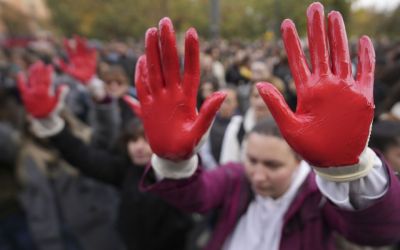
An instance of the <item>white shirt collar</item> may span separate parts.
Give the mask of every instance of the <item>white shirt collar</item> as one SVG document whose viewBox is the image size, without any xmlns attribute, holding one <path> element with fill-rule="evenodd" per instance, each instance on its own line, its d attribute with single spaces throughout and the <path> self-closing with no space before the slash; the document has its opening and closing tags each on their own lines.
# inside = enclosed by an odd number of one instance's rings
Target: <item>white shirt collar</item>
<svg viewBox="0 0 400 250">
<path fill-rule="evenodd" d="M 311 169 L 309 165 L 303 160 L 296 171 L 294 172 L 292 182 L 288 190 L 282 196 L 277 199 L 273 199 L 270 197 L 262 197 L 256 194 L 256 198 L 250 203 L 246 212 L 239 220 L 234 231 L 225 243 L 223 249 L 226 250 L 240 250 L 244 249 L 253 250 L 265 249 L 278 250 L 281 237 L 281 233 L 283 225 L 283 218 L 295 196 L 298 190 L 308 175 Z"/>
</svg>

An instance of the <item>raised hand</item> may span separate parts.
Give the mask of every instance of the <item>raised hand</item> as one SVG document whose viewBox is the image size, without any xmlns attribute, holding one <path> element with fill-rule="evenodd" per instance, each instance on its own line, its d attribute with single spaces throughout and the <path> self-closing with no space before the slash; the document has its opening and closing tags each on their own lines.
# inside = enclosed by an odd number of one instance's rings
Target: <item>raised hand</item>
<svg viewBox="0 0 400 250">
<path fill-rule="evenodd" d="M 64 39 L 64 47 L 68 54 L 69 62 L 67 63 L 59 59 L 59 64 L 61 69 L 66 73 L 70 75 L 78 80 L 84 84 L 87 84 L 91 78 L 96 74 L 97 57 L 96 50 L 88 46 L 86 39 L 82 38 L 76 35 L 74 38 L 75 44 L 74 48 L 71 44 L 71 41 Z"/>
<path fill-rule="evenodd" d="M 47 118 L 59 109 L 67 92 L 67 86 L 59 86 L 54 93 L 51 87 L 53 70 L 51 65 L 46 65 L 40 61 L 32 65 L 29 69 L 28 81 L 23 73 L 19 73 L 17 77 L 17 83 L 25 108 L 30 115 L 37 119 Z"/>
<path fill-rule="evenodd" d="M 171 19 L 163 18 L 159 24 L 159 28 L 147 29 L 145 43 L 147 53 L 139 58 L 136 69 L 136 86 L 140 103 L 141 114 L 147 138 L 154 153 L 160 157 L 175 161 L 189 159 L 195 152 L 195 148 L 208 129 L 217 111 L 225 98 L 225 93 L 216 92 L 204 103 L 199 113 L 196 110 L 196 96 L 198 88 L 200 75 L 199 56 L 199 43 L 196 31 L 192 28 L 186 32 L 185 43 L 184 73 L 181 77 L 175 36 Z"/>
<path fill-rule="evenodd" d="M 298 100 L 297 109 L 295 113 L 290 110 L 281 94 L 270 84 L 261 83 L 257 84 L 257 88 L 278 124 L 284 137 L 294 150 L 313 165 L 321 167 L 331 167 L 358 164 L 359 157 L 367 145 L 374 111 L 373 92 L 375 57 L 373 46 L 369 38 L 364 35 L 359 41 L 357 75 L 353 80 L 348 44 L 343 18 L 339 12 L 333 11 L 328 15 L 328 32 L 326 32 L 323 6 L 319 3 L 312 3 L 307 10 L 307 27 L 309 47 L 311 59 L 311 70 L 308 66 L 306 59 L 301 47 L 294 23 L 290 20 L 286 20 L 282 23 L 281 30 L 285 47 L 288 57 L 290 68 L 296 85 Z"/>
</svg>

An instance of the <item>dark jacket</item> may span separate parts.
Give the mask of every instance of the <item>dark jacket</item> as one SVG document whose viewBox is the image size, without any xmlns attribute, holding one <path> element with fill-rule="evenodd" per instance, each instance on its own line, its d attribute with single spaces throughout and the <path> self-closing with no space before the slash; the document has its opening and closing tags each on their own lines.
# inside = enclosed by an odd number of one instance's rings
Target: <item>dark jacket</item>
<svg viewBox="0 0 400 250">
<path fill-rule="evenodd" d="M 279 250 L 312 249 L 334 249 L 333 231 L 337 232 L 353 242 L 363 245 L 382 245 L 394 243 L 400 239 L 400 183 L 385 163 L 384 166 L 389 173 L 389 187 L 386 194 L 369 207 L 363 210 L 355 211 L 347 211 L 339 208 L 325 198 L 318 189 L 315 179 L 315 174 L 311 172 L 298 191 L 297 195 L 284 216 L 284 222 Z M 219 209 L 219 216 L 211 239 L 206 249 L 211 250 L 220 250 L 227 238 L 233 231 L 240 218 L 246 211 L 253 196 L 243 168 L 240 164 L 228 164 L 211 171 L 202 171 L 201 166 L 189 179 L 175 180 L 164 180 L 160 182 L 153 182 L 150 177 L 153 170 L 148 167 L 141 187 L 158 195 L 173 205 L 186 211 L 204 213 L 213 209 Z"/>
<path fill-rule="evenodd" d="M 12 214 L 20 212 L 20 206 L 17 199 L 19 188 L 15 174 L 15 166 L 19 148 L 19 144 L 17 138 L 17 133 L 8 123 L 0 122 L 0 188 L 0 219 L 4 218 Z"/>
<path fill-rule="evenodd" d="M 66 128 L 58 134 L 50 138 L 52 143 L 69 163 L 79 169 L 81 173 L 114 186 L 120 189 L 121 197 L 118 219 L 118 229 L 124 241 L 129 249 L 136 250 L 175 250 L 184 249 L 186 242 L 186 236 L 191 227 L 191 223 L 190 216 L 181 212 L 154 195 L 140 192 L 138 188 L 140 178 L 144 171 L 144 167 L 137 166 L 133 166 L 128 157 L 112 154 L 104 150 L 94 148 L 87 145 L 75 137 Z"/>
</svg>

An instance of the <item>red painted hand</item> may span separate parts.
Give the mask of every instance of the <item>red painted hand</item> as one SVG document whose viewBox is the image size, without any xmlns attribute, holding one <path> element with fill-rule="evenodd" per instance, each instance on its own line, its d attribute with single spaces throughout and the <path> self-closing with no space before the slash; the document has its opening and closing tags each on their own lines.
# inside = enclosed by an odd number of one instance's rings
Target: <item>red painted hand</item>
<svg viewBox="0 0 400 250">
<path fill-rule="evenodd" d="M 94 76 L 96 72 L 97 56 L 95 49 L 88 47 L 86 39 L 76 36 L 74 37 L 75 45 L 74 49 L 71 45 L 71 42 L 66 39 L 64 41 L 64 46 L 67 52 L 69 60 L 68 64 L 61 60 L 59 60 L 59 64 L 61 69 L 66 73 L 70 75 L 78 80 L 84 84 L 87 84 L 90 79 Z"/>
<path fill-rule="evenodd" d="M 195 148 L 208 129 L 216 113 L 225 97 L 225 93 L 215 92 L 204 104 L 198 114 L 196 110 L 196 96 L 199 83 L 200 72 L 199 63 L 199 44 L 196 31 L 192 28 L 187 31 L 185 39 L 185 49 L 184 72 L 181 79 L 176 42 L 172 23 L 167 17 L 159 22 L 159 28 L 150 28 L 146 33 L 146 55 L 139 58 L 136 70 L 136 84 L 140 105 L 141 114 L 147 138 L 154 153 L 163 158 L 176 161 L 190 158 L 195 152 Z"/>
<path fill-rule="evenodd" d="M 282 23 L 281 30 L 292 74 L 296 85 L 298 100 L 297 110 L 294 114 L 288 107 L 281 94 L 270 84 L 258 83 L 257 88 L 278 124 L 283 135 L 292 148 L 313 165 L 323 167 L 349 165 L 358 163 L 360 155 L 367 145 L 374 112 L 373 91 L 375 60 L 375 55 L 372 43 L 368 37 L 364 36 L 360 39 L 359 44 L 357 76 L 353 80 L 347 38 L 344 23 L 340 13 L 333 11 L 328 15 L 328 38 L 326 34 L 323 7 L 320 3 L 314 3 L 309 6 L 307 13 L 308 38 L 311 60 L 312 70 L 308 67 L 306 59 L 302 50 L 294 23 L 290 20 L 286 20 Z"/>
<path fill-rule="evenodd" d="M 37 62 L 29 68 L 29 77 L 27 83 L 25 76 L 21 73 L 19 73 L 17 80 L 18 87 L 25 107 L 27 111 L 31 115 L 36 118 L 46 118 L 56 111 L 62 101 L 66 93 L 67 87 L 63 86 L 58 87 L 55 94 L 52 93 L 51 85 L 51 81 L 53 70 L 52 66 L 49 65 L 47 66 L 41 62 Z"/>
</svg>

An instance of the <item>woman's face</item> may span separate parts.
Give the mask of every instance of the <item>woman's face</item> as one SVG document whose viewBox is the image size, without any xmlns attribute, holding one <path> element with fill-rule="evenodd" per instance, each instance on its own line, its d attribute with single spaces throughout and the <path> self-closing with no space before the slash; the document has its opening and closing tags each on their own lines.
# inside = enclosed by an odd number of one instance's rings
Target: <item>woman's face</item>
<svg viewBox="0 0 400 250">
<path fill-rule="evenodd" d="M 201 96 L 205 99 L 210 96 L 210 95 L 214 93 L 214 91 L 215 91 L 212 83 L 210 82 L 203 82 L 201 85 Z"/>
<path fill-rule="evenodd" d="M 231 89 L 225 89 L 226 97 L 220 108 L 219 112 L 220 116 L 225 118 L 229 118 L 233 116 L 238 106 L 237 95 L 236 91 Z"/>
<path fill-rule="evenodd" d="M 143 166 L 147 164 L 150 160 L 151 159 L 152 151 L 148 142 L 142 137 L 137 138 L 139 139 L 134 140 L 130 140 L 127 145 L 127 148 L 128 154 L 131 160 L 135 165 L 139 165 Z"/>
<path fill-rule="evenodd" d="M 245 152 L 245 162 L 244 160 L 245 171 L 254 192 L 264 197 L 280 198 L 288 189 L 291 183 L 293 174 L 298 167 L 299 161 L 294 152 L 286 142 L 286 141 L 278 137 L 251 132 L 248 137 Z"/>
<path fill-rule="evenodd" d="M 264 102 L 257 89 L 254 84 L 254 86 L 252 88 L 250 98 L 250 105 L 254 110 L 257 122 L 271 115 L 268 108 Z"/>
<path fill-rule="evenodd" d="M 117 79 L 111 79 L 106 81 L 106 92 L 111 96 L 115 98 L 119 98 L 126 94 L 128 92 L 129 86 L 125 83 Z"/>
</svg>

